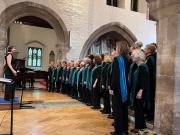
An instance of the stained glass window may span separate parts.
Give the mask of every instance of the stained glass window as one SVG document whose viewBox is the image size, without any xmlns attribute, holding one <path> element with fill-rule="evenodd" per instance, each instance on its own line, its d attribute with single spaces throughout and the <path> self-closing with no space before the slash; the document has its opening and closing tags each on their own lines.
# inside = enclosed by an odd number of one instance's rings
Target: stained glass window
<svg viewBox="0 0 180 135">
<path fill-rule="evenodd" d="M 29 47 L 28 50 L 28 66 L 31 67 L 41 67 L 42 55 L 42 48 Z"/>
</svg>

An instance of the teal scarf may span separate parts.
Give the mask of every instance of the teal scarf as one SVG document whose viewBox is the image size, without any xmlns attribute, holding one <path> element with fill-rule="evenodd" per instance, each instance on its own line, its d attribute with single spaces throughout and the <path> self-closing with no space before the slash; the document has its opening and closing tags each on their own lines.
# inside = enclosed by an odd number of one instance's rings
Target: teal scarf
<svg viewBox="0 0 180 135">
<path fill-rule="evenodd" d="M 125 65 L 124 58 L 122 56 L 118 56 L 117 58 L 119 65 L 118 63 L 119 67 L 119 74 L 120 80 L 119 78 L 120 82 L 119 85 L 120 83 L 120 89 L 121 91 L 120 92 L 122 97 L 122 101 L 123 103 L 127 101 L 127 95 L 128 97 L 127 90 L 126 78 Z"/>
</svg>

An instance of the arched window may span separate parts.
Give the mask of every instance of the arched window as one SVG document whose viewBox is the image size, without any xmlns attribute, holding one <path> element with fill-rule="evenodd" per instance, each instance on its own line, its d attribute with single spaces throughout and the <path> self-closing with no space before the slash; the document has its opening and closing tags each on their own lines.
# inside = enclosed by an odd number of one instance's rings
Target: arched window
<svg viewBox="0 0 180 135">
<path fill-rule="evenodd" d="M 41 67 L 41 62 L 42 64 L 41 60 L 42 62 L 42 48 L 29 47 L 28 50 L 28 66 L 31 67 Z"/>
<path fill-rule="evenodd" d="M 106 4 L 107 2 L 107 6 L 108 5 L 116 7 L 119 6 L 116 4 L 118 4 L 117 0 L 107 0 Z"/>
<path fill-rule="evenodd" d="M 89 49 L 88 52 L 88 54 L 100 54 L 111 53 L 112 49 L 116 46 L 116 41 L 112 39 L 99 39 L 101 40 L 97 41 L 94 43 L 92 45 Z"/>
<path fill-rule="evenodd" d="M 131 0 L 131 10 L 137 12 L 138 12 L 138 0 Z"/>
<path fill-rule="evenodd" d="M 55 62 L 55 55 L 54 51 L 51 51 L 49 55 L 49 64 L 51 62 Z"/>
</svg>

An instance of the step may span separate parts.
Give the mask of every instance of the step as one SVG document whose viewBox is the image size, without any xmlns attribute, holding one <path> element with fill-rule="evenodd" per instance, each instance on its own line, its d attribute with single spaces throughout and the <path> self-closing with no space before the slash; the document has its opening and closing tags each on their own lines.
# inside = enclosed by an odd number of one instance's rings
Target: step
<svg viewBox="0 0 180 135">
<path fill-rule="evenodd" d="M 10 110 L 11 108 L 11 101 L 7 101 L 3 99 L 5 98 L 0 98 L 0 110 Z M 14 99 L 13 108 L 16 109 L 20 109 L 20 98 L 19 97 L 15 97 Z"/>
</svg>

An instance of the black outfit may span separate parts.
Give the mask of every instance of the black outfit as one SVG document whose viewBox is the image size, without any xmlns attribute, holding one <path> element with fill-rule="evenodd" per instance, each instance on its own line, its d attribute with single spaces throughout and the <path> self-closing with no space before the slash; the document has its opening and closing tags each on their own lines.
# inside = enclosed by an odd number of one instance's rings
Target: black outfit
<svg viewBox="0 0 180 135">
<path fill-rule="evenodd" d="M 49 92 L 52 91 L 53 92 L 55 88 L 55 79 L 56 75 L 55 77 L 56 72 L 56 68 L 52 67 L 49 67 L 48 70 L 49 84 Z"/>
<path fill-rule="evenodd" d="M 87 83 L 86 85 L 86 80 L 87 76 L 88 66 L 87 66 L 83 69 L 82 74 L 82 87 L 83 101 L 84 103 L 88 103 L 87 96 L 88 93 L 86 87 Z"/>
<path fill-rule="evenodd" d="M 108 77 L 108 71 L 110 63 L 109 65 L 109 63 L 105 63 L 103 67 L 102 66 L 101 79 L 101 89 L 103 96 L 103 105 L 104 103 L 103 113 L 111 113 L 110 101 L 110 97 L 107 83 Z M 104 87 L 105 88 L 102 87 L 103 85 Z"/>
<path fill-rule="evenodd" d="M 77 89 L 79 93 L 78 92 L 79 97 L 78 98 L 81 102 L 83 99 L 83 93 L 82 89 L 83 91 L 82 78 L 82 72 L 84 68 L 85 67 L 81 67 L 77 74 Z"/>
<path fill-rule="evenodd" d="M 66 85 L 66 73 L 67 67 L 65 67 L 67 66 L 63 67 L 62 72 L 62 77 L 61 75 L 62 79 L 62 83 L 61 92 L 64 93 L 66 88 L 65 83 Z"/>
<path fill-rule="evenodd" d="M 76 67 L 73 74 L 72 79 L 72 86 L 73 88 L 72 93 L 72 97 L 77 99 L 78 97 L 77 83 L 77 75 L 80 69 L 79 67 Z"/>
<path fill-rule="evenodd" d="M 107 88 L 112 86 L 112 68 L 113 62 L 109 64 L 107 74 L 107 78 L 108 78 L 106 83 L 108 84 L 106 84 L 107 86 L 106 85 Z M 108 94 L 110 95 L 110 101 L 111 107 L 110 105 L 112 112 L 108 115 L 108 119 L 109 118 L 113 119 L 114 118 L 113 114 L 114 116 L 113 111 L 113 106 L 112 102 L 113 98 L 113 95 Z M 109 89 L 108 88 L 108 90 L 109 90 Z"/>
<path fill-rule="evenodd" d="M 66 69 L 65 82 L 65 86 L 64 91 L 67 95 L 70 91 L 69 80 L 70 71 L 70 67 L 67 67 Z"/>
<path fill-rule="evenodd" d="M 12 57 L 11 64 L 14 70 L 16 70 L 15 67 L 16 69 L 16 64 L 15 59 L 14 59 L 12 54 L 10 53 L 8 53 L 5 57 L 5 63 L 6 61 L 4 68 L 4 70 L 5 78 L 15 80 L 15 77 L 12 72 L 7 63 L 7 57 L 8 55 L 12 55 Z M 15 86 L 14 85 L 6 84 L 5 87 L 5 91 L 4 98 L 5 100 L 9 100 L 14 97 L 14 94 L 12 96 L 12 91 L 13 89 L 13 94 L 15 90 Z"/>
<path fill-rule="evenodd" d="M 72 81 L 75 68 L 73 67 L 70 68 L 69 79 L 68 83 L 69 85 L 69 90 L 68 95 L 71 96 L 72 96 L 73 87 L 72 86 Z"/>
<path fill-rule="evenodd" d="M 92 89 L 92 101 L 94 109 L 100 109 L 100 79 L 101 69 L 101 65 L 96 65 L 92 70 L 92 76 L 91 74 L 92 78 L 92 81 L 91 79 L 92 83 L 92 88 L 93 86 L 93 85 L 96 79 L 98 80 L 96 84 L 96 87 Z"/>
<path fill-rule="evenodd" d="M 115 133 L 118 134 L 126 134 L 128 131 L 128 104 L 126 100 L 126 102 L 122 102 L 122 96 L 120 90 L 121 92 L 120 83 L 120 78 L 119 73 L 120 71 L 119 66 L 118 59 L 117 56 L 114 60 L 112 67 L 112 74 L 111 85 L 111 89 L 112 89 L 114 94 L 112 99 L 112 103 L 114 118 L 114 123 Z M 129 64 L 126 58 L 123 56 L 125 67 L 126 84 L 128 84 L 128 74 Z"/>
<path fill-rule="evenodd" d="M 135 128 L 138 129 L 142 129 L 146 128 L 146 125 L 144 115 L 144 110 L 146 106 L 149 106 L 149 75 L 148 68 L 146 64 L 142 64 L 138 66 L 138 67 L 134 73 L 132 90 L 131 91 L 131 103 L 134 107 L 135 115 Z M 142 94 L 142 98 L 141 99 L 137 99 L 136 96 L 139 91 L 139 90 L 143 90 Z"/>
<path fill-rule="evenodd" d="M 61 77 L 62 67 L 57 67 L 56 72 L 56 77 L 55 81 L 56 83 L 56 92 L 60 92 L 61 82 L 60 75 Z"/>
<path fill-rule="evenodd" d="M 86 84 L 87 98 L 87 103 L 88 105 L 92 105 L 92 83 L 90 82 L 92 82 L 91 78 L 92 70 L 94 67 L 94 65 L 92 64 L 88 66 L 87 73 Z"/>
<path fill-rule="evenodd" d="M 133 86 L 133 82 L 134 78 L 133 77 L 134 73 L 137 69 L 138 67 L 136 63 L 132 63 L 130 66 L 129 77 L 129 86 L 128 93 L 130 96 L 130 93 Z M 130 101 L 130 97 L 129 95 L 128 103 Z"/>
<path fill-rule="evenodd" d="M 147 111 L 148 113 L 148 120 L 152 120 L 154 119 L 155 103 L 155 97 L 156 81 L 156 53 L 151 55 L 150 55 L 146 57 L 146 63 L 148 67 L 149 71 L 149 78 L 150 94 L 151 106 L 149 110 Z"/>
</svg>

